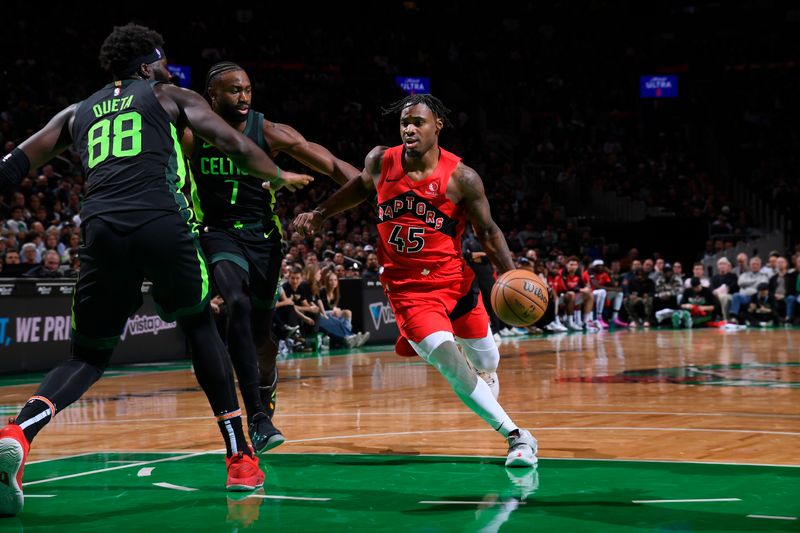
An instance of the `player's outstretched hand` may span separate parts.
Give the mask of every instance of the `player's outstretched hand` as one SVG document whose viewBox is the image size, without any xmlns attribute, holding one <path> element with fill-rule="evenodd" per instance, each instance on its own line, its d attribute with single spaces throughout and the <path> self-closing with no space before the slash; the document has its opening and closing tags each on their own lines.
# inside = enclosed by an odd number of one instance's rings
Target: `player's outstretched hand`
<svg viewBox="0 0 800 533">
<path fill-rule="evenodd" d="M 312 176 L 285 171 L 281 173 L 281 177 L 270 182 L 271 181 L 265 181 L 261 184 L 263 189 L 276 191 L 284 187 L 293 192 L 306 186 L 314 180 Z"/>
<path fill-rule="evenodd" d="M 323 219 L 321 215 L 318 211 L 302 212 L 295 218 L 293 223 L 296 229 L 300 234 L 302 236 L 312 235 L 318 232 L 322 225 Z"/>
<path fill-rule="evenodd" d="M 312 176 L 285 171 L 281 173 L 280 177 L 276 183 L 275 190 L 285 187 L 292 192 L 298 189 L 301 189 L 310 183 L 315 179 Z"/>
</svg>

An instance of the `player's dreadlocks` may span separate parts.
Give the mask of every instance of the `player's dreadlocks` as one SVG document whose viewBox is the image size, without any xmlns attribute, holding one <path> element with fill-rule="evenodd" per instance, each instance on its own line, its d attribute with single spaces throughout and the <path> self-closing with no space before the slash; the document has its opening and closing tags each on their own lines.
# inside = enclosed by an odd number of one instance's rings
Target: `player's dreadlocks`
<svg viewBox="0 0 800 533">
<path fill-rule="evenodd" d="M 418 104 L 424 104 L 431 110 L 436 117 L 442 119 L 445 125 L 451 124 L 448 118 L 450 111 L 438 98 L 430 94 L 411 94 L 391 104 L 387 107 L 382 109 L 383 115 L 387 115 L 397 113 L 403 110 L 404 108 Z"/>
<path fill-rule="evenodd" d="M 235 63 L 228 61 L 224 61 L 215 64 L 210 68 L 207 74 L 205 84 L 205 90 L 208 95 L 211 85 L 217 77 L 227 72 L 244 70 L 242 67 Z"/>
<path fill-rule="evenodd" d="M 134 72 L 139 65 L 131 66 L 132 62 L 139 58 L 153 53 L 155 49 L 163 47 L 163 37 L 157 32 L 148 28 L 132 23 L 122 26 L 115 26 L 112 32 L 105 40 L 101 46 L 99 56 L 100 66 L 109 72 L 117 78 L 121 78 Z"/>
</svg>

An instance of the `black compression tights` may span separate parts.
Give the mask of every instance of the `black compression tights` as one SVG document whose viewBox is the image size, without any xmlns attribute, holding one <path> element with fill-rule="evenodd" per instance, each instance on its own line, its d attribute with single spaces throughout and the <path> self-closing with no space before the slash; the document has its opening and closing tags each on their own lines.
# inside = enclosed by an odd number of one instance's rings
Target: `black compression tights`
<svg viewBox="0 0 800 533">
<path fill-rule="evenodd" d="M 278 349 L 278 341 L 275 335 L 272 327 L 274 308 L 254 308 L 252 325 L 255 344 L 257 348 L 258 362 L 261 376 L 260 383 L 262 387 L 269 387 L 273 385 L 276 380 L 275 372 Z"/>
<path fill-rule="evenodd" d="M 187 337 L 191 348 L 195 375 L 206 395 L 217 418 L 217 422 L 226 445 L 228 457 L 234 453 L 243 452 L 249 455 L 241 421 L 235 387 L 229 359 L 224 345 L 217 331 L 208 304 L 203 311 L 198 314 L 179 319 L 178 323 Z"/>
<path fill-rule="evenodd" d="M 191 348 L 194 368 L 197 380 L 206 394 L 213 410 L 216 415 L 233 412 L 238 409 L 238 402 L 229 360 L 225 347 L 216 329 L 209 306 L 205 310 L 198 314 L 179 319 L 178 323 L 188 340 Z"/>
<path fill-rule="evenodd" d="M 111 357 L 113 349 L 94 349 L 86 348 L 72 344 L 72 359 L 61 364 L 47 374 L 32 398 L 23 407 L 16 419 L 16 423 L 21 425 L 28 441 L 32 441 L 41 429 L 51 420 L 55 413 L 46 402 L 34 400 L 37 398 L 45 398 L 50 401 L 58 413 L 80 398 L 102 375 Z"/>
<path fill-rule="evenodd" d="M 248 274 L 242 268 L 230 261 L 222 261 L 214 265 L 213 274 L 215 284 L 226 304 L 229 313 L 227 333 L 228 348 L 247 412 L 248 421 L 252 421 L 253 417 L 264 410 L 259 394 L 260 374 L 253 331 L 261 331 L 265 328 L 256 321 L 263 320 L 264 311 L 258 310 L 254 312 L 248 288 Z"/>
</svg>

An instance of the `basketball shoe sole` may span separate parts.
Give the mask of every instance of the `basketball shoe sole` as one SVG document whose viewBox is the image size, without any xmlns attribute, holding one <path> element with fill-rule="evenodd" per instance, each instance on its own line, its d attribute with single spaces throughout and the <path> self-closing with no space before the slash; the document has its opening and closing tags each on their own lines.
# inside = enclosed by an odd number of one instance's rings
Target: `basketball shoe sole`
<svg viewBox="0 0 800 533">
<path fill-rule="evenodd" d="M 264 417 L 259 420 L 248 425 L 248 433 L 255 452 L 258 455 L 275 448 L 284 443 L 286 439 L 283 435 L 272 423 L 268 417 Z"/>
<path fill-rule="evenodd" d="M 22 477 L 25 459 L 27 454 L 23 443 L 25 438 L 20 428 L 15 430 L 14 426 L 8 425 L 0 431 L 0 515 L 7 516 L 15 516 L 21 511 L 24 505 L 24 497 L 22 489 Z"/>
</svg>

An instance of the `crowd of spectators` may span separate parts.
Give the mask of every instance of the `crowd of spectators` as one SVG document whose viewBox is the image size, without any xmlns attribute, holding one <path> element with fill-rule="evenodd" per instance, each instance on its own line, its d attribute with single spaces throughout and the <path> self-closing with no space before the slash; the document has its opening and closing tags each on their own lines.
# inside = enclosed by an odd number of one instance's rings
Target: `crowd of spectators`
<svg viewBox="0 0 800 533">
<path fill-rule="evenodd" d="M 144 22 L 165 33 L 170 60 L 194 67 L 194 88 L 200 90 L 205 67 L 224 58 L 244 65 L 255 85 L 253 107 L 273 120 L 287 123 L 357 167 L 373 146 L 397 141 L 396 117 L 381 118 L 381 108 L 402 94 L 393 81 L 396 75 L 430 76 L 433 90 L 453 111 L 440 143 L 459 155 L 483 177 L 493 212 L 520 266 L 546 276 L 564 304 L 559 324 L 566 328 L 597 330 L 608 324 L 653 325 L 690 313 L 696 325 L 703 305 L 711 307 L 703 316 L 747 322 L 753 297 L 766 282 L 778 321 L 793 321 L 797 253 L 790 249 L 762 259 L 762 277 L 720 281 L 725 265 L 712 273 L 711 296 L 705 304 L 698 303 L 709 273 L 696 274 L 676 257 L 622 255 L 614 245 L 579 220 L 587 191 L 611 191 L 704 223 L 709 237 L 705 250 L 685 250 L 683 257 L 711 257 L 746 239 L 752 228 L 751 213 L 733 203 L 718 167 L 709 162 L 709 137 L 724 149 L 725 137 L 707 128 L 708 95 L 688 84 L 677 102 L 642 102 L 636 92 L 636 76 L 659 64 L 681 64 L 690 57 L 711 70 L 742 61 L 745 47 L 725 47 L 730 37 L 697 32 L 687 20 L 704 20 L 725 7 L 677 3 L 660 9 L 659 31 L 623 24 L 622 7 L 607 1 L 582 8 L 521 3 L 511 11 L 488 10 L 484 19 L 466 19 L 460 32 L 429 32 L 419 21 L 454 16 L 459 7 L 446 1 L 435 6 L 404 2 L 387 7 L 369 7 L 365 16 L 382 16 L 387 29 L 368 36 L 300 22 L 289 17 L 265 33 L 259 20 L 274 13 L 263 8 L 237 9 L 210 20 L 200 16 Z M 86 189 L 78 156 L 69 149 L 44 167 L 33 169 L 16 191 L 0 191 L 0 276 L 75 276 L 79 270 L 80 203 Z M 60 108 L 87 95 L 106 81 L 89 60 L 75 65 L 73 54 L 92 59 L 106 31 L 59 12 L 50 16 L 58 49 L 49 41 L 9 42 L 5 56 L 19 58 L 5 66 L 0 91 L 0 156 L 9 152 Z M 286 232 L 285 276 L 314 265 L 339 277 L 379 277 L 373 207 L 366 204 L 327 222 L 319 236 L 303 240 L 290 224 L 296 214 L 314 207 L 336 188 L 329 179 L 319 179 L 301 193 L 278 193 L 276 210 Z M 780 101 L 766 108 L 754 99 L 746 107 L 741 147 L 744 154 L 758 153 L 773 136 Z M 771 149 L 759 164 L 752 163 L 754 180 L 769 179 L 775 199 L 798 187 L 791 177 L 792 160 L 782 152 Z M 24 35 L 31 22 L 19 18 L 13 30 Z M 737 264 L 733 271 L 741 278 L 750 264 Z M 281 166 L 296 169 L 292 160 L 278 159 Z M 488 23 L 500 31 L 489 34 L 482 30 Z M 404 51 L 411 41 L 415 51 L 410 57 Z M 784 261 L 788 274 L 775 274 Z"/>
<path fill-rule="evenodd" d="M 586 263 L 575 257 L 560 256 L 538 261 L 536 252 L 529 250 L 526 257 L 517 259 L 518 266 L 539 274 L 552 290 L 551 296 L 557 298 L 557 319 L 544 328 L 550 332 L 573 331 L 598 332 L 611 326 L 637 328 L 662 327 L 689 328 L 703 326 L 738 328 L 748 326 L 797 325 L 800 321 L 795 309 L 800 289 L 800 244 L 789 257 L 773 250 L 766 261 L 757 256 L 750 258 L 744 253 L 738 254 L 736 267 L 725 256 L 718 259 L 713 273 L 706 272 L 703 261 L 696 261 L 689 270 L 679 262 L 670 262 L 659 256 L 640 258 L 636 250 L 631 250 L 625 258 L 612 260 L 608 266 L 601 258 Z"/>
</svg>

